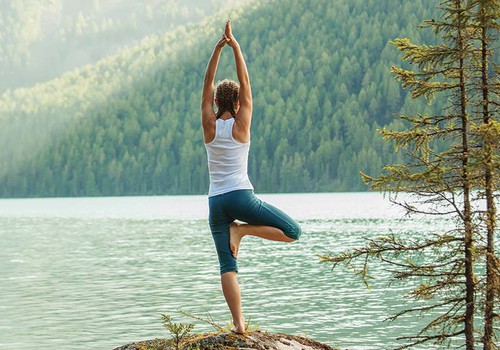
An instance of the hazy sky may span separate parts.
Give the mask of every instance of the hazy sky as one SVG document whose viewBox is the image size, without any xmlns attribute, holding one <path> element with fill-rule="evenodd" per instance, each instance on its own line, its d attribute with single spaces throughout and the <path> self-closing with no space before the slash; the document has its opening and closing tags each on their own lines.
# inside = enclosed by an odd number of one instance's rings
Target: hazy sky
<svg viewBox="0 0 500 350">
<path fill-rule="evenodd" d="M 3 30 L 0 39 L 0 92 L 18 87 L 29 87 L 37 83 L 55 78 L 64 72 L 87 64 L 91 64 L 104 57 L 116 53 L 121 47 L 133 45 L 148 35 L 155 34 L 160 35 L 166 32 L 175 30 L 180 26 L 199 21 L 219 12 L 254 0 L 86 0 L 17 0 L 0 3 L 0 26 Z"/>
</svg>

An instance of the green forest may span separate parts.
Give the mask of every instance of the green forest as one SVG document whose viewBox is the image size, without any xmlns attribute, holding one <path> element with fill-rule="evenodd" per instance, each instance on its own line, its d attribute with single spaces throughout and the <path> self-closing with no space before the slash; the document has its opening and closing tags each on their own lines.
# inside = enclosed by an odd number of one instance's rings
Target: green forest
<svg viewBox="0 0 500 350">
<path fill-rule="evenodd" d="M 208 189 L 208 172 L 201 130 L 199 106 L 204 72 L 213 47 L 221 35 L 227 16 L 233 21 L 233 29 L 247 60 L 254 97 L 252 140 L 249 162 L 249 176 L 257 192 L 361 191 L 367 189 L 360 179 L 359 171 L 377 176 L 385 163 L 400 161 L 403 154 L 395 154 L 392 145 L 384 141 L 376 130 L 384 126 L 399 129 L 393 114 L 436 113 L 442 104 L 413 100 L 390 74 L 391 65 L 402 65 L 400 54 L 389 42 L 398 37 L 409 37 L 414 42 L 431 44 L 435 41 L 433 32 L 417 28 L 423 19 L 439 17 L 438 2 L 425 0 L 411 1 L 387 0 L 276 0 L 253 2 L 235 7 L 229 12 L 220 12 L 172 30 L 146 36 L 138 43 L 93 64 L 71 70 L 50 81 L 23 88 L 6 90 L 0 97 L 0 197 L 194 194 L 206 194 Z M 225 78 L 236 79 L 231 52 L 224 49 L 216 81 Z M 68 40 L 79 33 L 67 32 Z M 21 41 L 17 44 L 29 46 L 29 42 Z"/>
</svg>

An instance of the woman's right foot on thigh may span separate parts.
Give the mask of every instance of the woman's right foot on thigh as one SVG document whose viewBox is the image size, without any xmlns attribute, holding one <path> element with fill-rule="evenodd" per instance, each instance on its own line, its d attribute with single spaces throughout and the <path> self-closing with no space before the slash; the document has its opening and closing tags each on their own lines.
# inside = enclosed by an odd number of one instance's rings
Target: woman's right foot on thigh
<svg viewBox="0 0 500 350">
<path fill-rule="evenodd" d="M 230 236 L 230 249 L 234 257 L 237 258 L 239 248 L 243 234 L 241 231 L 241 224 L 234 222 L 232 223 L 231 223 L 229 228 Z"/>
</svg>

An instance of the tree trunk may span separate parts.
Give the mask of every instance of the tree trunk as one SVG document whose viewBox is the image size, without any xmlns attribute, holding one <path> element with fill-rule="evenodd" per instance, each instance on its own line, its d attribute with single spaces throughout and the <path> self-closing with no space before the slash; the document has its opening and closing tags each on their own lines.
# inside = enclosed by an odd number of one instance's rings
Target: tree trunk
<svg viewBox="0 0 500 350">
<path fill-rule="evenodd" d="M 460 55 L 459 63 L 460 85 L 460 109 L 462 125 L 462 184 L 464 204 L 463 213 L 463 221 L 465 230 L 464 235 L 465 261 L 465 280 L 466 294 L 465 298 L 466 304 L 464 326 L 464 330 L 467 350 L 475 350 L 474 333 L 474 313 L 475 307 L 474 300 L 475 290 L 474 261 L 473 253 L 474 243 L 470 195 L 469 160 L 468 129 L 467 100 L 467 94 L 465 80 L 465 67 L 463 35 L 462 10 L 461 0 L 455 0 L 455 5 L 458 17 L 457 36 L 457 44 Z"/>
<path fill-rule="evenodd" d="M 494 245 L 494 234 L 496 223 L 496 207 L 494 198 L 492 151 L 491 141 L 486 138 L 484 145 L 485 178 L 486 210 L 487 243 L 486 252 L 486 291 L 484 319 L 483 350 L 493 350 L 493 337 L 494 333 L 493 329 L 494 313 L 495 285 L 495 268 L 496 263 Z M 483 22 L 481 30 L 481 73 L 483 116 L 483 123 L 486 125 L 490 123 L 489 106 L 488 65 L 488 41 L 486 24 Z M 480 5 L 481 18 L 485 21 L 486 13 L 485 4 L 481 2 Z"/>
</svg>

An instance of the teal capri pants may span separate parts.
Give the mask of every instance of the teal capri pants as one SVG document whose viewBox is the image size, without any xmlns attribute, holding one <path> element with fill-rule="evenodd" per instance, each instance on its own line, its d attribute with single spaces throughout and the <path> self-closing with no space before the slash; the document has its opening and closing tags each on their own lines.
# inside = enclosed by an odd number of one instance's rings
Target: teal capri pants
<svg viewBox="0 0 500 350">
<path fill-rule="evenodd" d="M 235 220 L 239 220 L 252 225 L 259 225 L 270 226 L 278 228 L 287 236 L 295 240 L 299 238 L 301 234 L 301 228 L 294 220 L 282 211 L 275 207 L 258 199 L 252 190 L 236 190 L 223 194 L 209 197 L 209 223 L 217 252 L 220 265 L 220 272 L 221 274 L 231 271 L 238 271 L 237 266 L 237 261 L 233 256 L 230 249 L 230 242 L 229 225 Z"/>
</svg>

